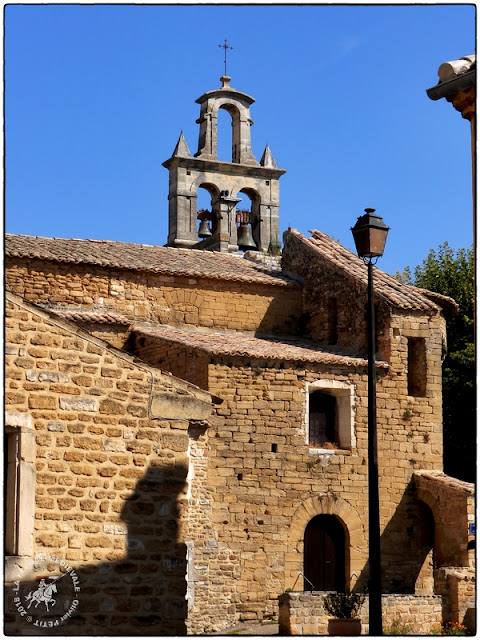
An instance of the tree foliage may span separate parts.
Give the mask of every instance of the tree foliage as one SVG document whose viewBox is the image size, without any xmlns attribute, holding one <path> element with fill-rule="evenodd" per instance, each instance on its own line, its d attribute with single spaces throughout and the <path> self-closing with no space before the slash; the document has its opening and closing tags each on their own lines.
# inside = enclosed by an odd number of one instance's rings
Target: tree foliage
<svg viewBox="0 0 480 640">
<path fill-rule="evenodd" d="M 447 321 L 447 334 L 448 352 L 443 367 L 444 471 L 445 473 L 470 482 L 475 482 L 476 424 L 475 408 L 476 404 L 475 379 L 474 321 L 474 257 L 472 249 L 460 249 L 456 252 L 445 242 L 439 246 L 437 250 L 431 249 L 423 263 L 415 268 L 413 280 L 408 266 L 401 274 L 397 273 L 396 277 L 404 282 L 453 298 L 459 306 L 458 314 Z"/>
</svg>

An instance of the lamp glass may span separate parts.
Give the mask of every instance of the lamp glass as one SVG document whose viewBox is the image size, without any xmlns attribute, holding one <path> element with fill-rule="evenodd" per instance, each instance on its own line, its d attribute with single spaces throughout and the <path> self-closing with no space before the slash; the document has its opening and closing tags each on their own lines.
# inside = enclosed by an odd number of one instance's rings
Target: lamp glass
<svg viewBox="0 0 480 640">
<path fill-rule="evenodd" d="M 379 216 L 375 216 L 370 213 L 363 216 L 358 219 L 356 225 L 352 228 L 352 232 L 356 246 L 357 254 L 362 258 L 371 258 L 383 256 L 384 249 L 389 228 L 384 224 L 383 220 Z"/>
</svg>

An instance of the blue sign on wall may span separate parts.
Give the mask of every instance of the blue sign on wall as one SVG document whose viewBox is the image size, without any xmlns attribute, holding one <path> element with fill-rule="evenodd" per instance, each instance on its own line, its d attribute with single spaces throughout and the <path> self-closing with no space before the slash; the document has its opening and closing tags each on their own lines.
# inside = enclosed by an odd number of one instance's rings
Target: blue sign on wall
<svg viewBox="0 0 480 640">
<path fill-rule="evenodd" d="M 469 534 L 471 535 L 475 535 L 475 523 L 469 523 Z"/>
</svg>

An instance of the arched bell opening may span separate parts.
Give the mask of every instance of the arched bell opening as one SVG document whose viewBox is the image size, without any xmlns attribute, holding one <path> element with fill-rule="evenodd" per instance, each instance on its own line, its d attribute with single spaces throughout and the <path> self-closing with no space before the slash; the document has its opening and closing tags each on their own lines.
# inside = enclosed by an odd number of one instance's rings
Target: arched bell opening
<svg viewBox="0 0 480 640">
<path fill-rule="evenodd" d="M 320 514 L 313 517 L 306 526 L 304 537 L 304 591 L 345 591 L 346 585 L 346 577 L 349 571 L 349 561 L 348 552 L 349 546 L 348 533 L 339 519 L 333 515 Z"/>
<path fill-rule="evenodd" d="M 219 161 L 231 163 L 233 161 L 232 116 L 226 108 L 219 108 L 217 114 L 217 145 L 216 156 Z"/>
<path fill-rule="evenodd" d="M 244 188 L 239 191 L 237 197 L 241 199 L 236 208 L 237 238 L 237 242 L 239 249 L 244 251 L 253 250 L 261 250 L 260 241 L 260 199 L 259 195 L 254 189 L 248 188 Z"/>
<path fill-rule="evenodd" d="M 217 114 L 217 157 L 219 161 L 238 163 L 240 162 L 240 146 L 241 142 L 240 135 L 240 114 L 238 109 L 235 105 L 226 103 L 221 105 L 218 109 Z"/>
<path fill-rule="evenodd" d="M 198 187 L 197 194 L 197 234 L 200 241 L 210 237 L 217 231 L 218 219 L 217 203 L 219 192 L 218 188 L 214 185 L 210 183 L 203 183 Z"/>
</svg>

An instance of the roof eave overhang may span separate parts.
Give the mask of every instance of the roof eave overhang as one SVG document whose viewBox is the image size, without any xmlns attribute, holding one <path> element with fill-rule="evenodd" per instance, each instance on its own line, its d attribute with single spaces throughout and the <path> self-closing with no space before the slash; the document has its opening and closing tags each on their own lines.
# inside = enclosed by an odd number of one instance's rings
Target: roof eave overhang
<svg viewBox="0 0 480 640">
<path fill-rule="evenodd" d="M 455 77 L 449 80 L 442 82 L 431 88 L 426 90 L 427 96 L 432 100 L 438 100 L 442 98 L 448 98 L 454 95 L 460 91 L 476 85 L 476 69 L 473 69 L 464 74 Z"/>
<path fill-rule="evenodd" d="M 240 351 L 233 350 L 212 348 L 205 344 L 200 345 L 196 344 L 190 344 L 180 340 L 176 340 L 174 336 L 168 336 L 156 333 L 154 327 L 144 326 L 140 324 L 134 325 L 132 333 L 142 336 L 147 336 L 150 340 L 172 343 L 184 348 L 203 353 L 213 358 L 244 359 L 283 363 L 300 363 L 303 365 L 323 365 L 339 367 L 347 370 L 368 368 L 368 360 L 360 357 L 348 356 L 344 354 L 338 354 L 344 361 L 332 361 L 328 356 L 336 355 L 330 352 L 325 352 L 326 360 L 320 359 L 304 357 L 300 357 L 293 355 L 283 355 L 268 353 L 262 353 L 255 350 L 250 350 L 243 349 Z M 379 370 L 390 370 L 390 364 L 383 360 L 376 360 L 376 365 Z M 174 333 L 176 329 L 171 332 Z"/>
</svg>

